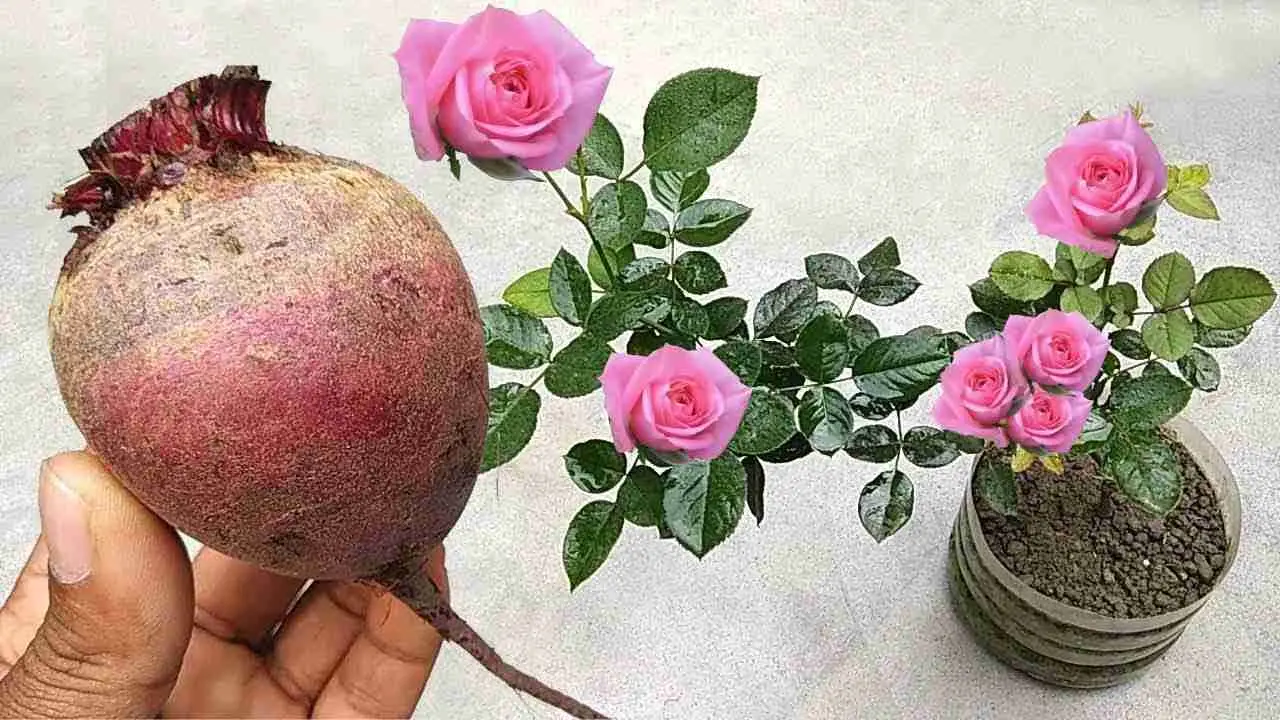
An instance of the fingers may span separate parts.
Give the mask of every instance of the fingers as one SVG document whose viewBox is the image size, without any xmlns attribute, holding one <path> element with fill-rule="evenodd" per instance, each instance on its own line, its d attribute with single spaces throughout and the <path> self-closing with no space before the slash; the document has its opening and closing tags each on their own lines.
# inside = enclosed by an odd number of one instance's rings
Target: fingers
<svg viewBox="0 0 1280 720">
<path fill-rule="evenodd" d="M 191 631 L 193 592 L 190 566 L 177 534 L 130 495 L 95 458 L 85 453 L 65 453 L 46 462 L 41 472 L 40 507 L 50 575 L 48 613 L 30 644 L 0 685 L 0 717 L 95 717 L 153 715 L 159 711 L 176 678 Z"/>
<path fill-rule="evenodd" d="M 303 581 L 277 575 L 206 548 L 198 554 L 193 566 L 195 590 L 195 622 L 198 627 L 224 641 L 243 644 L 260 651 L 275 627 L 283 618 L 303 585 Z"/>
<path fill-rule="evenodd" d="M 49 603 L 48 568 L 48 553 L 47 546 L 42 537 L 37 540 L 27 562 L 20 574 L 9 597 L 0 609 L 0 679 L 4 676 L 26 649 L 42 623 Z"/>
<path fill-rule="evenodd" d="M 165 707 L 166 714 L 174 716 L 211 715 L 232 716 L 254 714 L 282 717 L 299 713 L 297 706 L 265 677 L 262 657 L 258 654 L 268 642 L 271 632 L 288 611 L 303 582 L 279 576 L 206 548 L 198 554 L 193 567 L 195 579 L 195 626 L 179 678 Z"/>
<path fill-rule="evenodd" d="M 439 652 L 442 640 L 435 630 L 408 607 L 389 593 L 379 593 L 369 603 L 360 632 L 314 705 L 313 717 L 409 717 L 418 703 Z M 432 553 L 428 567 L 429 577 L 448 596 L 448 587 L 444 564 L 444 552 L 442 547 Z"/>
</svg>

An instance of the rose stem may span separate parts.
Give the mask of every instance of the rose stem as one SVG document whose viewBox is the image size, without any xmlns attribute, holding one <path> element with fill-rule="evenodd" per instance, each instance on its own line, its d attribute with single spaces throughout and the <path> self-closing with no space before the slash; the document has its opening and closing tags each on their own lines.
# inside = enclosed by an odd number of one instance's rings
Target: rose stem
<svg viewBox="0 0 1280 720">
<path fill-rule="evenodd" d="M 454 611 L 425 572 L 417 568 L 390 569 L 378 583 L 405 603 L 439 632 L 442 637 L 460 646 L 488 670 L 516 690 L 525 693 L 576 718 L 600 719 L 608 717 L 510 665 Z"/>
</svg>

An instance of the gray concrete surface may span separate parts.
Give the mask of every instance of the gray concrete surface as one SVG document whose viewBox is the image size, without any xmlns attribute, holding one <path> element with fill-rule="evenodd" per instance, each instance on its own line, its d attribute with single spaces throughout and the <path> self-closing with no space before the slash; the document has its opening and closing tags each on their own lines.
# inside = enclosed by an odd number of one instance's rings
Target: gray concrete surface
<svg viewBox="0 0 1280 720">
<path fill-rule="evenodd" d="M 1037 184 L 1041 156 L 1085 106 L 1105 110 L 1141 98 L 1170 161 L 1209 161 L 1222 224 L 1163 218 L 1161 241 L 1122 258 L 1122 272 L 1135 275 L 1158 250 L 1175 245 L 1201 266 L 1238 262 L 1280 277 L 1280 63 L 1280 1 L 1077 0 L 1073 2 L 761 0 L 665 3 L 597 0 L 516 4 L 551 9 L 618 71 L 604 106 L 635 154 L 645 100 L 663 79 L 685 69 L 716 64 L 763 75 L 756 128 L 737 156 L 713 170 L 714 192 L 755 206 L 755 217 L 722 252 L 735 289 L 756 294 L 801 271 L 801 254 L 822 250 L 855 253 L 890 232 L 902 240 L 906 268 L 928 281 L 911 303 L 876 315 L 883 326 L 958 325 L 967 309 L 964 288 L 1003 247 L 1052 247 L 1034 236 L 1019 210 Z M 601 573 L 569 595 L 558 560 L 564 527 L 585 498 L 562 474 L 559 456 L 576 438 L 605 432 L 598 399 L 549 403 L 533 445 L 517 462 L 484 478 L 448 548 L 457 605 L 509 658 L 623 718 L 1035 717 L 1040 718 L 1251 718 L 1273 716 L 1280 697 L 1280 503 L 1276 491 L 1280 324 L 1273 313 L 1244 349 L 1223 354 L 1224 390 L 1195 400 L 1188 414 L 1217 443 L 1239 476 L 1244 502 L 1244 542 L 1234 572 L 1176 647 L 1141 683 L 1097 693 L 1049 689 L 1003 667 L 977 648 L 949 612 L 943 572 L 944 541 L 961 492 L 962 464 L 918 477 L 916 517 L 905 531 L 877 548 L 857 525 L 855 498 L 870 469 L 851 461 L 812 459 L 770 471 L 767 521 L 758 529 L 749 524 L 701 562 L 630 527 Z M 71 242 L 64 223 L 43 209 L 51 191 L 80 172 L 74 149 L 124 113 L 179 81 L 235 63 L 257 63 L 274 83 L 269 118 L 274 138 L 373 163 L 423 196 L 450 231 L 485 302 L 495 300 L 508 280 L 581 239 L 542 186 L 490 182 L 473 172 L 463 186 L 412 156 L 391 53 L 409 16 L 464 17 L 479 2 L 197 1 L 11 0 L 0 5 L 0 301 L 3 311 L 0 382 L 0 589 L 9 586 L 37 530 L 33 474 L 41 457 L 81 442 L 59 401 L 46 348 L 45 308 L 62 255 Z M 554 713 L 521 700 L 457 651 L 448 650 L 419 709 L 423 718 L 553 718 Z"/>
</svg>

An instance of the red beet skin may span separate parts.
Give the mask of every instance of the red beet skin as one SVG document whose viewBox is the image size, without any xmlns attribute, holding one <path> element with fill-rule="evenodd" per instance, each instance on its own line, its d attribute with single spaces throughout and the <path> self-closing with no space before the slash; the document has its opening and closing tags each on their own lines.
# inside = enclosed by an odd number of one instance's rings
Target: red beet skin
<svg viewBox="0 0 1280 720">
<path fill-rule="evenodd" d="M 428 210 L 402 186 L 363 165 L 271 144 L 265 130 L 266 83 L 247 65 L 187 82 L 116 124 L 80 152 L 90 172 L 54 198 L 53 209 L 89 216 L 64 264 L 50 312 L 53 360 L 65 403 L 91 446 L 134 493 L 165 520 L 215 549 L 281 574 L 305 578 L 362 580 L 388 589 L 507 684 L 581 719 L 605 716 L 506 663 L 451 607 L 420 565 L 457 521 L 475 485 L 487 422 L 487 371 L 483 331 L 472 287 L 449 240 Z"/>
<path fill-rule="evenodd" d="M 485 431 L 487 370 L 475 297 L 459 259 L 435 219 L 412 195 L 390 179 L 358 164 L 284 149 L 250 155 L 233 170 L 203 165 L 187 169 L 182 183 L 121 210 L 94 240 L 68 260 L 51 309 L 52 350 L 65 403 L 91 445 L 145 503 L 173 525 L 217 549 L 283 574 L 316 578 L 365 578 L 392 561 L 425 553 L 454 525 L 473 488 Z"/>
</svg>

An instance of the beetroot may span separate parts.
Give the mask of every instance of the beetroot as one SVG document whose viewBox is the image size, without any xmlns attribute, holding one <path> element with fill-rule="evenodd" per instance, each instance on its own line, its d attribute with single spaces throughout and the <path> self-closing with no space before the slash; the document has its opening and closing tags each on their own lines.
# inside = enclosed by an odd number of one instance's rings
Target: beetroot
<svg viewBox="0 0 1280 720">
<path fill-rule="evenodd" d="M 253 68 L 235 67 L 185 84 L 119 123 L 80 152 L 91 172 L 53 200 L 65 214 L 89 214 L 62 269 L 50 313 L 53 358 L 65 404 L 90 445 L 137 496 L 164 519 L 207 545 L 278 573 L 307 578 L 369 580 L 394 592 L 503 679 L 581 717 L 599 714 L 509 667 L 452 612 L 420 569 L 424 557 L 453 527 L 471 494 L 480 461 L 487 416 L 487 371 L 482 327 L 469 279 L 440 224 L 412 194 L 389 178 L 359 164 L 270 143 L 265 132 L 265 83 Z"/>
</svg>

